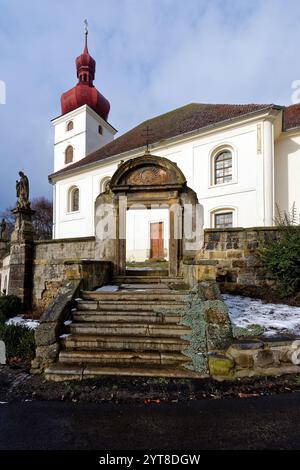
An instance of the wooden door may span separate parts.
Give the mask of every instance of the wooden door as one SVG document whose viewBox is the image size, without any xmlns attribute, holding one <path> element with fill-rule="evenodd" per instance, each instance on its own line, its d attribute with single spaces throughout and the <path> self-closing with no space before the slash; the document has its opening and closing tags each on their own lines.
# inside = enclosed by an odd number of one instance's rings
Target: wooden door
<svg viewBox="0 0 300 470">
<path fill-rule="evenodd" d="M 150 259 L 163 259 L 164 257 L 164 247 L 163 226 L 163 222 L 154 222 L 150 223 Z"/>
</svg>

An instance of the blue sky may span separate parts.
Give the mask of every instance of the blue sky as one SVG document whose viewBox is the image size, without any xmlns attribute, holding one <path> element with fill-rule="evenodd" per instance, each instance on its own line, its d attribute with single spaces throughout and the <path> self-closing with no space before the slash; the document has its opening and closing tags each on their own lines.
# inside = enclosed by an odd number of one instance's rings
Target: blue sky
<svg viewBox="0 0 300 470">
<path fill-rule="evenodd" d="M 83 19 L 89 20 L 89 50 L 97 62 L 95 85 L 111 102 L 110 123 L 122 133 L 145 119 L 191 102 L 245 103 L 249 102 L 291 104 L 291 82 L 300 78 L 300 30 L 299 26 L 300 4 L 298 0 L 160 0 L 91 0 L 84 2 L 76 0 L 0 0 L 0 80 L 5 81 L 7 89 L 6 105 L 0 105 L 1 170 L 0 175 L 0 211 L 15 202 L 15 182 L 19 168 L 24 170 L 30 176 L 32 196 L 52 195 L 47 176 L 52 171 L 53 133 L 50 120 L 60 114 L 60 95 L 77 83 L 74 61 L 83 49 Z"/>
</svg>

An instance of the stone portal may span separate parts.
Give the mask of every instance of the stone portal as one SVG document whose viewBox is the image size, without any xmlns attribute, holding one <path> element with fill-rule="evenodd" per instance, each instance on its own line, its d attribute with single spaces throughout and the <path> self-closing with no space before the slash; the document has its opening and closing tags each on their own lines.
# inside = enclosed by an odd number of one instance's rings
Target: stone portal
<svg viewBox="0 0 300 470">
<path fill-rule="evenodd" d="M 202 208 L 199 204 L 196 194 L 192 189 L 187 187 L 185 176 L 175 163 L 165 158 L 152 155 L 147 151 L 145 155 L 122 163 L 114 174 L 106 191 L 98 196 L 95 205 L 95 215 L 96 239 L 98 243 L 98 258 L 112 261 L 114 265 L 114 272 L 115 276 L 126 274 L 126 210 L 167 208 L 169 229 L 168 247 L 164 247 L 168 253 L 169 263 L 169 276 L 176 277 L 180 274 L 181 262 L 187 258 L 193 258 L 203 245 L 203 213 Z M 154 251 L 159 253 L 163 251 L 162 242 L 149 246 L 149 258 Z"/>
</svg>

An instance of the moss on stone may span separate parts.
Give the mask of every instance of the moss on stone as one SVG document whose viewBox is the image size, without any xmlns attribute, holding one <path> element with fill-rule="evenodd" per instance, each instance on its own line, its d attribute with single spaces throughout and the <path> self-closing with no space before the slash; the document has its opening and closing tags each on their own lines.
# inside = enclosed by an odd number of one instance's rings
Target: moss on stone
<svg viewBox="0 0 300 470">
<path fill-rule="evenodd" d="M 201 374 L 205 374 L 208 372 L 207 357 L 206 334 L 205 321 L 202 310 L 204 301 L 199 298 L 198 289 L 196 285 L 190 292 L 186 299 L 186 307 L 183 312 L 179 311 L 182 318 L 180 324 L 191 328 L 191 334 L 183 337 L 185 339 L 189 341 L 190 345 L 184 352 L 185 355 L 191 359 L 191 363 L 185 365 L 185 367 Z"/>
<path fill-rule="evenodd" d="M 209 355 L 208 360 L 209 369 L 210 373 L 213 377 L 224 377 L 229 378 L 233 377 L 233 373 L 232 371 L 234 367 L 234 361 L 231 359 L 227 357 L 220 354 L 216 354 L 214 353 Z"/>
<path fill-rule="evenodd" d="M 250 325 L 246 328 L 235 326 L 233 323 L 232 328 L 233 337 L 237 339 L 240 338 L 261 336 L 264 332 L 264 328 L 259 325 L 255 324 Z"/>
</svg>

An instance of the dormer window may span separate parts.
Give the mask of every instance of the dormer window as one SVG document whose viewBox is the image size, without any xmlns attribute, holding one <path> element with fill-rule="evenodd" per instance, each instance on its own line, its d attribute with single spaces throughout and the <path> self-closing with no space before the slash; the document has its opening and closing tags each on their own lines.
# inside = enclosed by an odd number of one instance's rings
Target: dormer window
<svg viewBox="0 0 300 470">
<path fill-rule="evenodd" d="M 69 121 L 67 124 L 67 129 L 65 130 L 69 131 L 73 130 L 74 126 L 73 121 Z"/>
</svg>

